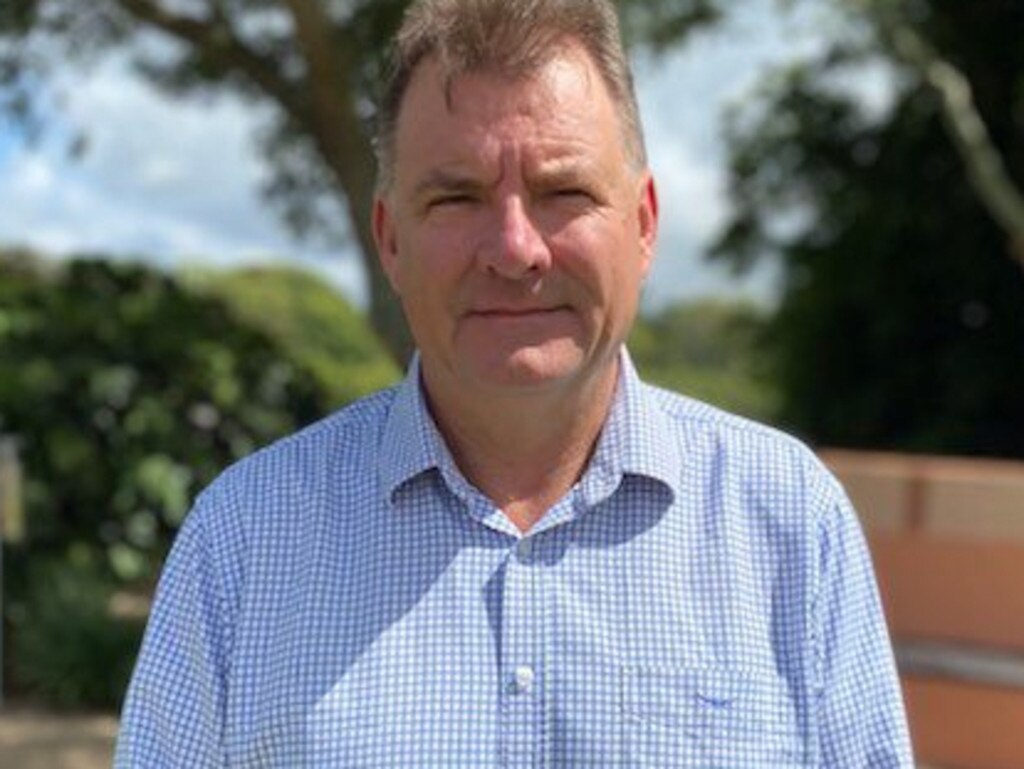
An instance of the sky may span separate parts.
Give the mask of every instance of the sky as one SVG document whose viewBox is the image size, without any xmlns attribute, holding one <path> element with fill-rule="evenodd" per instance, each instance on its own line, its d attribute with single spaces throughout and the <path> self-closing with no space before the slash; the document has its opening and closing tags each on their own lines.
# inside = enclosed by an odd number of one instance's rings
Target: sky
<svg viewBox="0 0 1024 769">
<path fill-rule="evenodd" d="M 161 96 L 135 77 L 123 59 L 111 58 L 89 71 L 70 68 L 58 76 L 60 103 L 53 105 L 43 139 L 27 146 L 9 123 L 0 122 L 0 244 L 29 246 L 56 256 L 87 252 L 137 258 L 171 269 L 188 264 L 231 265 L 278 260 L 305 265 L 323 274 L 358 304 L 366 302 L 362 271 L 354 252 L 294 239 L 273 209 L 260 200 L 259 187 L 266 174 L 253 137 L 261 124 L 259 111 L 235 98 L 176 100 Z M 721 138 L 720 110 L 727 104 L 746 97 L 768 67 L 821 46 L 812 17 L 776 14 L 773 0 L 748 0 L 725 27 L 696 34 L 681 48 L 657 57 L 640 54 L 633 64 L 651 163 L 659 189 L 661 220 L 657 258 L 643 298 L 648 307 L 703 297 L 750 298 L 769 305 L 776 293 L 774 271 L 768 266 L 740 279 L 702 256 L 729 215 L 725 153 Z M 68 138 L 77 131 L 88 138 L 86 151 L 79 159 L 68 155 Z"/>
</svg>

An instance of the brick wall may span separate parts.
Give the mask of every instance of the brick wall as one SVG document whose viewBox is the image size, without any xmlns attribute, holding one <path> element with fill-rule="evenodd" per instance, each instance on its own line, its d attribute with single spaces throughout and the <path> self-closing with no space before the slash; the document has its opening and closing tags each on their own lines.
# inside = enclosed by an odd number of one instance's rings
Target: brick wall
<svg viewBox="0 0 1024 769">
<path fill-rule="evenodd" d="M 1024 769 L 1024 462 L 975 460 L 827 450 L 820 454 L 845 485 L 864 523 L 900 665 L 917 759 L 941 767 L 972 769 Z"/>
</svg>

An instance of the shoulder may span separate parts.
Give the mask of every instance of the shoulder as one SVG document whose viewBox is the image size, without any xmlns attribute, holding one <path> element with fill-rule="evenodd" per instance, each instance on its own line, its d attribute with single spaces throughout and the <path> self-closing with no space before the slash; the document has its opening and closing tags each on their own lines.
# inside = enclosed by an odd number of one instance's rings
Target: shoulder
<svg viewBox="0 0 1024 769">
<path fill-rule="evenodd" d="M 234 485 L 252 483 L 254 479 L 282 479 L 295 476 L 307 477 L 323 466 L 347 459 L 357 459 L 369 453 L 367 444 L 379 436 L 395 394 L 395 388 L 389 388 L 361 399 L 291 435 L 277 441 L 232 465 L 216 480 L 215 485 Z"/>
<path fill-rule="evenodd" d="M 776 510 L 814 511 L 821 514 L 845 503 L 845 495 L 838 481 L 809 446 L 801 440 L 779 429 L 726 411 L 701 401 L 645 383 L 645 395 L 675 436 L 685 465 L 699 464 L 704 474 L 717 484 L 726 484 L 749 500 L 757 501 Z"/>
<path fill-rule="evenodd" d="M 184 586 L 199 585 L 202 593 L 215 596 L 226 617 L 236 617 L 246 590 L 286 580 L 296 553 L 307 552 L 324 538 L 325 529 L 333 522 L 343 526 L 359 514 L 359 499 L 365 506 L 375 499 L 379 437 L 394 397 L 393 387 L 364 398 L 325 418 L 244 458 L 221 473 L 197 498 L 176 537 L 161 580 L 162 590 L 172 596 Z M 337 539 L 344 543 L 351 538 L 342 536 Z"/>
<path fill-rule="evenodd" d="M 351 478 L 360 478 L 364 484 L 373 476 L 380 437 L 397 389 L 392 387 L 363 398 L 297 432 L 255 452 L 224 470 L 198 497 L 193 514 L 202 517 L 231 517 L 235 514 L 251 518 L 275 509 L 298 510 L 307 505 L 328 485 L 337 488 L 344 488 Z"/>
</svg>

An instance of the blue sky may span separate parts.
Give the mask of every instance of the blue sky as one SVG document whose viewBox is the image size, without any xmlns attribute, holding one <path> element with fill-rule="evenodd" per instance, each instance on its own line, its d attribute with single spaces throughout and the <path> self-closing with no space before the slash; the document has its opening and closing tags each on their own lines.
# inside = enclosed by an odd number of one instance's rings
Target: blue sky
<svg viewBox="0 0 1024 769">
<path fill-rule="evenodd" d="M 296 241 L 259 197 L 258 188 L 264 172 L 252 139 L 260 115 L 231 97 L 200 102 L 165 100 L 134 78 L 123 61 L 110 60 L 88 73 L 70 69 L 59 74 L 58 85 L 64 101 L 41 144 L 27 148 L 8 123 L 0 123 L 0 243 L 29 245 L 53 254 L 92 251 L 145 259 L 167 267 L 190 263 L 231 264 L 279 259 L 306 264 L 326 275 L 352 298 L 361 302 L 363 283 L 358 260 L 350 253 Z M 766 268 L 740 281 L 701 256 L 729 214 L 719 119 L 722 106 L 747 94 L 767 66 L 816 49 L 821 43 L 810 15 L 779 17 L 772 0 L 747 0 L 726 27 L 695 36 L 681 49 L 656 59 L 641 55 L 636 63 L 636 79 L 652 164 L 660 191 L 662 220 L 656 264 L 644 296 L 648 305 L 701 296 L 749 296 L 768 303 L 774 294 L 772 270 Z M 67 136 L 77 128 L 89 136 L 88 152 L 78 160 L 66 156 Z"/>
</svg>

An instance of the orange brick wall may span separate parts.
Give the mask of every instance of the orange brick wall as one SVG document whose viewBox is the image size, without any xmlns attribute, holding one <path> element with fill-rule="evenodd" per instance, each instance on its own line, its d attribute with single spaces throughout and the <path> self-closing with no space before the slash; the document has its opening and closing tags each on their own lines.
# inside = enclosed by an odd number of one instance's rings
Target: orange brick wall
<svg viewBox="0 0 1024 769">
<path fill-rule="evenodd" d="M 1024 655 L 1024 462 L 974 460 L 829 450 L 820 453 L 845 486 L 865 526 L 894 642 L 939 642 Z M 946 678 L 903 675 L 904 693 L 918 762 L 943 767 L 966 769 L 1024 769 L 1024 688 L 992 686 Z"/>
</svg>

